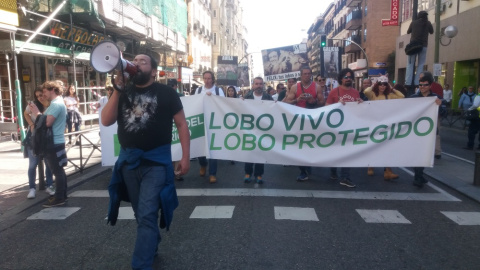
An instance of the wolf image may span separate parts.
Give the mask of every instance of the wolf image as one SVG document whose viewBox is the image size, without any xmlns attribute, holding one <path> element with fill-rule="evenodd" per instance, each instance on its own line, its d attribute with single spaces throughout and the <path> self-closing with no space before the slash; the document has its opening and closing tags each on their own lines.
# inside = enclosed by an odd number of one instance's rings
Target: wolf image
<svg viewBox="0 0 480 270">
<path fill-rule="evenodd" d="M 156 96 L 140 95 L 134 95 L 133 100 L 129 96 L 131 107 L 123 109 L 124 114 L 125 128 L 127 132 L 137 132 L 146 128 L 151 116 L 152 118 L 157 108 L 157 100 Z M 127 104 L 124 105 L 126 108 Z"/>
</svg>

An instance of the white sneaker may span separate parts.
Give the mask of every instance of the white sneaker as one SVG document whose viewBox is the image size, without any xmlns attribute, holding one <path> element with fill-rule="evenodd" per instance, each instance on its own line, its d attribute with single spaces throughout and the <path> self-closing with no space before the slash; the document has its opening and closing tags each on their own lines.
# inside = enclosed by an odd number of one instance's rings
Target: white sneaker
<svg viewBox="0 0 480 270">
<path fill-rule="evenodd" d="M 33 188 L 31 188 L 27 196 L 28 199 L 32 199 L 36 197 L 35 196 L 36 190 Z"/>
<path fill-rule="evenodd" d="M 55 188 L 52 186 L 50 186 L 46 188 L 45 191 L 50 195 L 55 195 Z"/>
</svg>

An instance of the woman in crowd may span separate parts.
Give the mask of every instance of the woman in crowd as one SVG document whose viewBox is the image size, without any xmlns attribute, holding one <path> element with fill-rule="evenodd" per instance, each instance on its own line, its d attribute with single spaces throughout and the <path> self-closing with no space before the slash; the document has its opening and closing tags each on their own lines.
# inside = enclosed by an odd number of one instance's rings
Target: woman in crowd
<svg viewBox="0 0 480 270">
<path fill-rule="evenodd" d="M 237 98 L 237 94 L 236 90 L 234 86 L 229 86 L 227 89 L 227 97 L 232 98 Z"/>
<path fill-rule="evenodd" d="M 64 98 L 64 101 L 67 108 L 67 120 L 66 118 L 68 133 L 72 132 L 72 126 L 76 127 L 75 128 L 75 132 L 80 130 L 80 125 L 82 120 L 81 115 L 78 109 L 79 105 L 79 99 L 76 92 L 75 88 L 72 84 L 68 89 Z M 69 142 L 67 143 L 71 144 L 71 136 L 69 136 Z"/>
<path fill-rule="evenodd" d="M 227 89 L 227 93 L 226 97 L 229 98 L 237 98 L 238 96 L 237 97 L 237 92 L 234 86 L 229 86 Z M 232 165 L 236 163 L 233 160 L 232 159 L 230 162 Z"/>
<path fill-rule="evenodd" d="M 28 174 L 29 184 L 30 189 L 27 198 L 31 199 L 35 198 L 36 188 L 35 182 L 36 180 L 36 168 L 39 161 L 39 157 L 35 156 L 32 147 L 28 142 L 25 146 L 28 154 L 29 162 Z M 43 113 L 49 105 L 49 101 L 44 98 L 42 89 L 39 88 L 34 91 L 34 99 L 32 102 L 38 107 L 39 111 Z M 27 106 L 24 112 L 24 117 L 26 121 L 29 125 L 27 135 L 26 137 L 28 141 L 34 129 L 36 119 L 37 115 L 32 114 L 30 110 L 30 106 Z M 45 167 L 46 185 L 47 185 L 46 192 L 51 195 L 55 195 L 55 190 L 53 186 L 53 178 L 52 173 L 48 166 L 45 163 Z"/>
<path fill-rule="evenodd" d="M 388 82 L 388 78 L 384 76 L 380 76 L 377 80 L 375 84 L 371 87 L 367 88 L 364 92 L 367 97 L 369 101 L 381 100 L 394 99 L 398 99 L 406 97 L 398 90 L 392 88 Z M 393 173 L 390 167 L 386 167 L 384 170 L 384 180 L 392 180 L 398 178 L 398 175 Z M 369 167 L 367 172 L 369 176 L 374 176 L 374 168 Z"/>
</svg>

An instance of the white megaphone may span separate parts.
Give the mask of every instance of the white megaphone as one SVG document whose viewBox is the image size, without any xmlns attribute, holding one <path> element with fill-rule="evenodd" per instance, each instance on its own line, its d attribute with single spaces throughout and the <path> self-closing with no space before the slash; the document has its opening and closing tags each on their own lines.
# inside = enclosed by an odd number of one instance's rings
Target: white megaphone
<svg viewBox="0 0 480 270">
<path fill-rule="evenodd" d="M 90 62 L 95 71 L 102 73 L 109 73 L 116 69 L 122 70 L 125 73 L 132 77 L 137 74 L 138 70 L 137 66 L 131 62 L 122 58 L 121 52 L 117 45 L 111 41 L 102 41 L 94 46 L 91 53 L 90 58 Z"/>
</svg>

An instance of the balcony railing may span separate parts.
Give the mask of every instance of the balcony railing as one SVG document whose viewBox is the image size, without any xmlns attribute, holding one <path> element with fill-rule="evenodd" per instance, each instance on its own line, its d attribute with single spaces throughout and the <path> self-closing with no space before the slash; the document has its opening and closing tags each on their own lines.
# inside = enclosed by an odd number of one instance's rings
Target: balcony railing
<svg viewBox="0 0 480 270">
<path fill-rule="evenodd" d="M 346 27 L 344 27 L 348 30 L 357 30 L 361 28 L 362 26 L 362 14 L 361 10 L 355 10 L 348 14 L 346 20 Z"/>
</svg>

